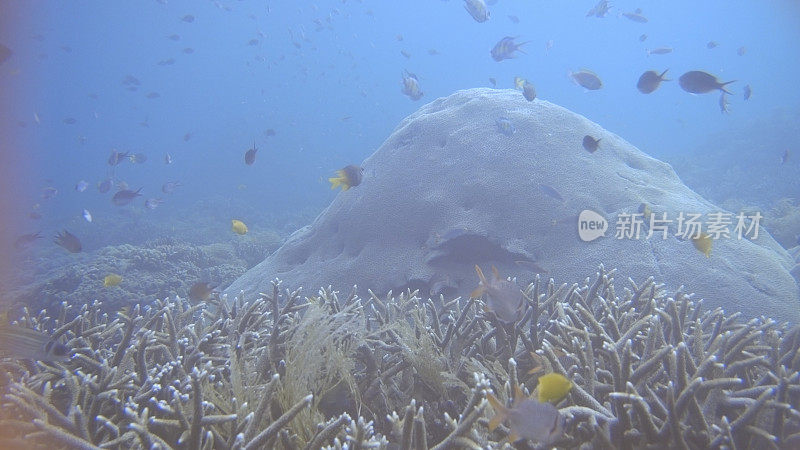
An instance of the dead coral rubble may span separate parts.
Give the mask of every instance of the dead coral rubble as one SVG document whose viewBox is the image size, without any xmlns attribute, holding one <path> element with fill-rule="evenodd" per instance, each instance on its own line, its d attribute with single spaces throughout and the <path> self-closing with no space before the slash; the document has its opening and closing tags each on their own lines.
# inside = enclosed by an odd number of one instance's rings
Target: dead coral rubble
<svg viewBox="0 0 800 450">
<path fill-rule="evenodd" d="M 566 375 L 576 386 L 557 406 L 566 418 L 565 433 L 555 445 L 568 448 L 785 448 L 800 445 L 800 330 L 765 319 L 743 321 L 718 309 L 708 311 L 681 290 L 669 296 L 652 278 L 639 285 L 633 282 L 618 297 L 611 272 L 601 267 L 593 281 L 563 286 L 538 279 L 524 290 L 527 302 L 522 320 L 508 325 L 483 308 L 481 300 L 422 299 L 413 292 L 362 299 L 353 294 L 343 297 L 327 288 L 306 299 L 274 282 L 272 291 L 255 299 L 193 304 L 176 297 L 119 312 L 115 318 L 100 312 L 99 305 L 83 306 L 76 314 L 65 304 L 55 317 L 28 313 L 19 320 L 23 326 L 50 330 L 77 351 L 66 365 L 0 361 L 0 381 L 4 391 L 0 416 L 0 445 L 54 446 L 74 448 L 298 449 L 327 448 L 500 448 L 511 431 L 503 425 L 489 433 L 487 392 L 508 403 L 517 384 L 531 392 L 539 375 L 554 371 Z"/>
</svg>

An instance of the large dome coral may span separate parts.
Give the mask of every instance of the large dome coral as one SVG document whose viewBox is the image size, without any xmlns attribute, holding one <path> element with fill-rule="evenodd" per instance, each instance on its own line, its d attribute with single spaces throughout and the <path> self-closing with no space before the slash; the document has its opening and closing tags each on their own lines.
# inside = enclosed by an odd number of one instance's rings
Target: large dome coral
<svg viewBox="0 0 800 450">
<path fill-rule="evenodd" d="M 368 288 L 379 293 L 411 287 L 427 292 L 465 295 L 477 285 L 474 265 L 495 265 L 503 276 L 516 276 L 527 282 L 533 278 L 532 261 L 557 280 L 578 280 L 599 264 L 617 268 L 619 275 L 641 281 L 651 276 L 674 290 L 683 284 L 711 306 L 755 316 L 765 314 L 777 319 L 799 321 L 798 284 L 789 273 L 794 262 L 762 227 L 753 240 L 755 228 L 738 240 L 736 212 L 723 211 L 685 186 L 668 164 L 654 159 L 607 130 L 577 114 L 545 101 L 526 102 L 518 91 L 470 89 L 435 100 L 405 119 L 374 154 L 365 161 L 363 184 L 340 194 L 312 224 L 297 231 L 280 249 L 234 282 L 225 292 L 237 296 L 242 289 L 249 296 L 267 289 L 269 280 L 278 277 L 289 284 L 315 287 L 332 282 L 335 289 L 347 290 L 356 283 L 363 294 Z M 713 238 L 708 256 L 678 234 L 679 214 L 699 214 L 703 225 L 718 212 L 730 220 L 730 237 Z M 671 220 L 664 240 L 659 232 L 647 239 L 648 227 L 642 227 L 640 238 L 615 238 L 616 224 L 627 214 L 634 214 L 646 203 L 657 217 Z M 586 208 L 601 214 L 609 224 L 605 237 L 584 243 L 577 234 L 577 216 Z M 591 154 L 581 146 L 585 134 L 600 139 L 600 149 Z M 496 122 L 503 117 L 511 121 L 515 133 L 501 132 Z"/>
</svg>

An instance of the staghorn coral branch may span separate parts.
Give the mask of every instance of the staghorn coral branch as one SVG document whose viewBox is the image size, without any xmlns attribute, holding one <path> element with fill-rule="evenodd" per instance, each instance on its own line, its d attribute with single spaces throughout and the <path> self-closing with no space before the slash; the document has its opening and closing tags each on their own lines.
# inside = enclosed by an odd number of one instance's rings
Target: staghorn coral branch
<svg viewBox="0 0 800 450">
<path fill-rule="evenodd" d="M 243 447 L 247 450 L 259 448 L 277 434 L 279 430 L 295 417 L 301 410 L 309 406 L 314 396 L 310 394 L 304 398 L 293 406 L 265 429 L 258 434 Z"/>
</svg>

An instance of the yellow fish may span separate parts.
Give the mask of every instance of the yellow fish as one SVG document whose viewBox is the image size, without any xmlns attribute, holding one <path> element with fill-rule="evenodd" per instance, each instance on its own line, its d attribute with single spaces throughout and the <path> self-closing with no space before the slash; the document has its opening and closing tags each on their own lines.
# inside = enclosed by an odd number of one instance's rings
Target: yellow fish
<svg viewBox="0 0 800 450">
<path fill-rule="evenodd" d="M 573 386 L 572 382 L 563 375 L 556 373 L 550 373 L 539 377 L 537 389 L 538 393 L 538 400 L 541 402 L 551 402 L 556 403 L 567 395 Z"/>
<path fill-rule="evenodd" d="M 116 286 L 120 284 L 123 278 L 120 275 L 112 273 L 112 274 L 107 275 L 104 279 L 103 283 L 104 287 L 112 287 Z"/>
<path fill-rule="evenodd" d="M 341 169 L 336 171 L 337 177 L 332 177 L 328 179 L 331 184 L 331 190 L 341 186 L 343 191 L 347 190 L 351 187 L 357 186 L 361 183 L 362 179 L 363 168 L 356 165 L 349 165 Z"/>
<path fill-rule="evenodd" d="M 514 81 L 515 89 L 518 90 L 522 91 L 524 88 L 524 86 L 527 81 L 525 78 L 519 77 L 518 76 L 514 78 Z"/>
<path fill-rule="evenodd" d="M 712 239 L 707 233 L 701 232 L 699 236 L 695 238 L 691 238 L 696 249 L 703 253 L 709 259 L 711 251 L 712 245 Z"/>
<path fill-rule="evenodd" d="M 248 232 L 248 228 L 247 227 L 243 222 L 239 220 L 234 219 L 230 222 L 232 222 L 232 231 L 240 235 L 244 235 Z"/>
</svg>

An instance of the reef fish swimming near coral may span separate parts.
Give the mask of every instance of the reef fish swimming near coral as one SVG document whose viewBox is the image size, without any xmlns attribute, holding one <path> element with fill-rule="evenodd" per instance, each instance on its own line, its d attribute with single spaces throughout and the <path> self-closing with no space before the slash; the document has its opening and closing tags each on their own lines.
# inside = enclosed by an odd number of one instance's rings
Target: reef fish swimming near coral
<svg viewBox="0 0 800 450">
<path fill-rule="evenodd" d="M 496 414 L 489 423 L 488 427 L 489 431 L 494 431 L 500 423 L 507 422 L 510 430 L 508 440 L 512 443 L 522 438 L 527 439 L 543 444 L 548 445 L 558 440 L 563 434 L 565 423 L 565 419 L 556 407 L 549 403 L 541 402 L 525 397 L 519 386 L 515 386 L 515 398 L 511 407 L 506 407 L 492 394 L 486 395 Z"/>
<path fill-rule="evenodd" d="M 232 219 L 232 231 L 237 234 L 240 235 L 245 235 L 248 231 L 248 229 L 245 223 L 241 221 L 236 219 Z"/>
<path fill-rule="evenodd" d="M 487 309 L 495 313 L 500 320 L 506 323 L 513 323 L 521 319 L 524 313 L 524 298 L 521 290 L 517 284 L 500 277 L 496 267 L 492 266 L 492 280 L 487 280 L 479 266 L 475 264 L 475 270 L 481 283 L 469 296 L 476 299 L 486 293 L 488 296 Z"/>
<path fill-rule="evenodd" d="M 81 243 L 77 237 L 66 230 L 62 232 L 57 234 L 54 240 L 56 244 L 64 248 L 71 253 L 77 253 L 81 252 L 82 248 Z"/>
<path fill-rule="evenodd" d="M 331 184 L 331 189 L 335 189 L 341 185 L 343 191 L 345 191 L 352 187 L 357 186 L 362 182 L 363 168 L 356 165 L 349 165 L 337 171 L 336 172 L 337 176 L 328 179 Z"/>
<path fill-rule="evenodd" d="M 23 359 L 48 362 L 59 361 L 64 362 L 69 360 L 71 352 L 69 348 L 55 340 L 48 335 L 34 329 L 9 324 L 5 311 L 0 316 L 0 357 L 6 357 L 16 359 Z"/>
</svg>

